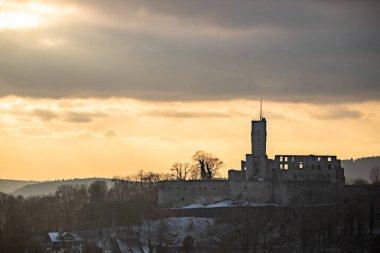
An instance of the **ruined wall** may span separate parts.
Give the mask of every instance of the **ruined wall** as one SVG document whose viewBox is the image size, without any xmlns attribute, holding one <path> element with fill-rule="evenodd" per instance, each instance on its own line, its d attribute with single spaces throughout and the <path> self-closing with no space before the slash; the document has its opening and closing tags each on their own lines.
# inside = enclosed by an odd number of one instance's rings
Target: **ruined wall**
<svg viewBox="0 0 380 253">
<path fill-rule="evenodd" d="M 206 181 L 200 180 L 196 180 L 192 181 L 166 181 L 160 182 L 159 191 L 159 205 L 163 207 L 179 207 L 195 203 L 203 204 L 210 203 L 223 200 L 227 198 L 229 194 L 229 182 L 226 180 L 210 180 Z"/>
<path fill-rule="evenodd" d="M 271 182 L 267 182 L 263 181 L 262 182 L 248 181 L 238 182 L 234 181 L 230 181 L 229 184 L 230 188 L 229 195 L 229 199 L 234 200 L 246 200 L 253 201 L 259 203 L 270 203 L 271 201 L 272 186 Z"/>
<path fill-rule="evenodd" d="M 231 181 L 242 181 L 242 171 L 240 170 L 234 170 L 230 169 L 232 170 L 228 170 L 228 180 Z"/>
<path fill-rule="evenodd" d="M 317 156 L 311 155 L 307 156 L 293 155 L 276 155 L 274 161 L 273 169 L 276 171 L 277 178 L 282 181 L 310 181 L 314 180 L 319 181 L 329 181 L 334 183 L 340 181 L 344 181 L 344 171 L 341 167 L 340 160 L 337 159 L 336 156 Z"/>
<path fill-rule="evenodd" d="M 277 204 L 282 205 L 310 205 L 319 204 L 338 203 L 343 201 L 344 191 L 344 182 L 332 183 L 328 181 L 287 181 L 285 182 L 279 182 L 273 183 L 272 188 L 272 201 Z"/>
<path fill-rule="evenodd" d="M 272 182 L 264 181 L 238 181 L 216 180 L 202 181 L 172 181 L 160 182 L 159 197 L 159 205 L 162 207 L 180 207 L 191 204 L 207 204 L 227 199 L 232 200 L 246 200 L 258 203 L 271 203 L 281 205 L 309 205 L 322 204 L 339 203 L 343 201 L 344 197 L 344 182 L 333 183 L 329 181 L 277 181 Z"/>
<path fill-rule="evenodd" d="M 204 181 L 199 180 L 195 181 L 166 181 L 160 182 L 159 193 L 159 205 L 163 207 L 181 207 L 187 205 L 196 203 L 199 204 L 204 204 L 211 203 L 227 199 L 234 200 L 247 200 L 259 203 L 270 203 L 272 194 L 272 185 L 270 182 L 238 181 L 216 180 L 212 180 Z"/>
</svg>

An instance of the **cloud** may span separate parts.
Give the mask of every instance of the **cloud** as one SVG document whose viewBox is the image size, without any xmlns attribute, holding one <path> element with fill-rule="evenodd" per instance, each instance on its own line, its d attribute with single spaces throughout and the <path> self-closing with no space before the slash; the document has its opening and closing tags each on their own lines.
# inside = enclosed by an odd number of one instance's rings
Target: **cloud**
<svg viewBox="0 0 380 253">
<path fill-rule="evenodd" d="M 176 1 L 94 1 L 79 2 L 73 1 L 55 1 L 61 5 L 75 5 L 78 11 L 68 18 L 28 31 L 4 31 L 0 41 L 0 96 L 14 95 L 40 97 L 111 97 L 116 96 L 150 100 L 201 100 L 254 99 L 262 97 L 268 100 L 295 101 L 318 103 L 330 102 L 380 100 L 380 48 L 379 44 L 380 32 L 378 28 L 380 5 L 378 1 L 317 2 L 291 1 L 284 3 L 280 1 L 217 1 L 213 0 L 180 2 Z M 66 42 L 46 45 L 46 36 L 52 40 Z M 73 116 L 73 120 L 86 121 L 90 118 Z M 56 3 L 50 0 L 47 4 Z"/>
<path fill-rule="evenodd" d="M 63 117 L 63 121 L 74 123 L 88 123 L 93 121 L 93 118 L 98 117 L 102 117 L 106 115 L 107 114 L 101 113 L 82 112 L 71 111 L 67 111 Z"/>
<path fill-rule="evenodd" d="M 10 136 L 14 137 L 18 136 L 27 137 L 51 137 L 53 133 L 51 130 L 45 127 L 41 126 L 42 127 L 37 126 L 33 126 L 27 127 L 29 126 L 23 126 L 25 127 L 20 127 L 14 128 L 10 127 L 6 128 L 0 128 L 0 136 Z"/>
<path fill-rule="evenodd" d="M 334 120 L 345 119 L 358 119 L 362 117 L 363 116 L 362 112 L 355 110 L 350 109 L 343 107 L 338 107 L 336 108 L 331 108 L 324 110 L 323 109 L 317 112 L 312 114 L 312 116 L 318 119 Z"/>
<path fill-rule="evenodd" d="M 220 118 L 231 117 L 234 115 L 226 113 L 222 112 L 216 112 L 208 111 L 210 112 L 204 111 L 194 111 L 174 110 L 154 110 L 143 113 L 143 115 L 145 115 L 154 117 L 158 117 L 179 118 Z"/>
<path fill-rule="evenodd" d="M 184 142 L 184 140 L 173 136 L 167 135 L 162 135 L 164 136 L 160 136 L 158 137 L 153 139 L 156 139 L 160 141 L 167 142 L 180 142 L 178 143 Z"/>
<path fill-rule="evenodd" d="M 38 100 L 34 101 L 30 99 L 27 100 L 20 98 L 13 97 L 15 103 L 13 104 L 6 98 L 1 102 L 4 102 L 4 107 L 0 109 L 1 113 L 16 120 L 20 120 L 28 122 L 37 118 L 38 120 L 46 122 L 56 122 L 83 123 L 87 123 L 91 122 L 96 118 L 105 117 L 109 115 L 102 110 L 94 109 L 85 109 L 84 105 L 77 104 L 76 107 L 73 104 L 68 111 L 68 109 L 64 109 L 55 106 L 55 102 L 52 100 L 48 101 L 46 100 L 42 101 Z M 42 105 L 53 109 L 46 109 L 39 106 Z M 91 102 L 85 105 L 91 107 Z M 55 100 L 58 101 L 58 105 L 60 100 Z"/>
<path fill-rule="evenodd" d="M 110 129 L 108 129 L 104 131 L 103 136 L 106 137 L 115 137 L 120 135 L 117 131 Z"/>
<path fill-rule="evenodd" d="M 32 111 L 32 115 L 34 115 L 41 119 L 41 120 L 46 121 L 50 121 L 50 120 L 58 118 L 59 116 L 58 114 L 50 110 L 44 109 L 35 109 Z"/>
</svg>

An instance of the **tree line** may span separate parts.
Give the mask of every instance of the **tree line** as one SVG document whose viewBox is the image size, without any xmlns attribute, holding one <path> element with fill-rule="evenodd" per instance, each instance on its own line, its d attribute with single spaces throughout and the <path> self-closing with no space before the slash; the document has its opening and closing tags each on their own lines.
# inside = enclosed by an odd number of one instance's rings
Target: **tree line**
<svg viewBox="0 0 380 253">
<path fill-rule="evenodd" d="M 154 205 L 158 195 L 158 181 L 164 180 L 168 175 L 151 172 L 141 171 L 135 175 L 121 179 L 115 178 L 112 187 L 108 188 L 106 181 L 99 180 L 93 182 L 90 186 L 82 185 L 63 185 L 59 186 L 54 194 L 43 196 L 34 196 L 25 198 L 21 196 L 15 196 L 0 192 L 0 252 L 24 252 L 26 246 L 32 242 L 32 238 L 37 235 L 43 235 L 50 231 L 71 231 L 77 229 L 81 224 L 81 220 L 90 220 L 88 224 L 94 224 L 100 227 L 109 225 L 107 221 L 98 222 L 98 220 L 103 218 L 105 208 L 107 204 L 120 201 L 137 201 Z M 88 210 L 96 210 L 95 213 L 88 212 Z"/>
<path fill-rule="evenodd" d="M 15 196 L 0 192 L 0 252 L 23 252 L 28 243 L 31 243 L 31 238 L 36 235 L 42 235 L 49 231 L 71 231 L 83 225 L 82 220 L 89 220 L 88 224 L 93 224 L 100 227 L 109 225 L 103 218 L 105 202 L 112 203 L 132 201 L 137 206 L 141 203 L 152 206 L 156 206 L 158 195 L 158 182 L 163 180 L 212 179 L 217 175 L 219 169 L 223 166 L 223 162 L 218 158 L 211 154 L 203 151 L 197 151 L 192 158 L 193 164 L 175 162 L 170 169 L 170 173 L 158 173 L 150 171 L 146 172 L 142 170 L 133 175 L 124 177 L 116 177 L 112 178 L 113 184 L 109 189 L 105 180 L 98 180 L 89 185 L 76 185 L 68 184 L 59 186 L 54 194 L 42 196 L 34 196 L 25 198 L 21 196 Z"/>
</svg>

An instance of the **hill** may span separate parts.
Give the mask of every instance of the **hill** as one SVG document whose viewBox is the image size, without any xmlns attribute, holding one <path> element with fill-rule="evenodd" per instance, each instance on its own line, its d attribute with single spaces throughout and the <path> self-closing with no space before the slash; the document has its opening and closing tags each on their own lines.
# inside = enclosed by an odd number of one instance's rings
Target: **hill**
<svg viewBox="0 0 380 253">
<path fill-rule="evenodd" d="M 342 166 L 345 170 L 345 175 L 346 179 L 352 179 L 361 178 L 367 180 L 368 180 L 370 170 L 374 167 L 376 166 L 380 166 L 380 156 L 375 156 L 371 157 L 365 157 L 356 159 L 342 160 L 341 163 Z"/>
<path fill-rule="evenodd" d="M 42 182 L 26 185 L 18 189 L 13 192 L 14 195 L 21 195 L 25 197 L 29 196 L 44 195 L 54 194 L 59 186 L 66 184 L 75 185 L 81 185 L 83 184 L 88 186 L 93 182 L 99 180 L 103 180 L 107 181 L 108 188 L 109 187 L 111 187 L 113 183 L 111 179 L 103 178 L 87 178 L 85 179 L 77 179 L 61 180 Z"/>
<path fill-rule="evenodd" d="M 38 181 L 33 181 L 19 180 L 1 179 L 0 180 L 0 192 L 11 193 L 19 188 L 23 187 L 23 186 L 31 184 L 38 183 Z"/>
</svg>

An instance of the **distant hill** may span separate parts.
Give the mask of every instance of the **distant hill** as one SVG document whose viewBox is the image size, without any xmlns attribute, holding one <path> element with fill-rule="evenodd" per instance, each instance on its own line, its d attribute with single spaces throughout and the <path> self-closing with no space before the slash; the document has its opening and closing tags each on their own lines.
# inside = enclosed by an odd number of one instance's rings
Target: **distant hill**
<svg viewBox="0 0 380 253">
<path fill-rule="evenodd" d="M 20 188 L 26 185 L 31 184 L 38 183 L 38 181 L 34 181 L 16 180 L 4 179 L 0 179 L 0 192 L 11 193 Z"/>
<path fill-rule="evenodd" d="M 76 185 L 80 185 L 84 184 L 89 186 L 92 182 L 99 180 L 103 180 L 107 181 L 107 183 L 108 187 L 112 187 L 113 183 L 111 179 L 103 178 L 89 178 L 85 179 L 80 179 L 58 180 L 54 181 L 40 182 L 23 186 L 12 193 L 15 195 L 21 195 L 25 197 L 29 196 L 44 195 L 55 194 L 56 191 L 58 187 L 65 184 Z"/>
<path fill-rule="evenodd" d="M 368 180 L 370 170 L 374 167 L 376 166 L 380 166 L 380 156 L 375 156 L 371 157 L 367 157 L 355 159 L 343 160 L 341 162 L 342 167 L 345 169 L 345 175 L 346 179 L 352 179 L 361 178 L 367 180 Z"/>
</svg>

